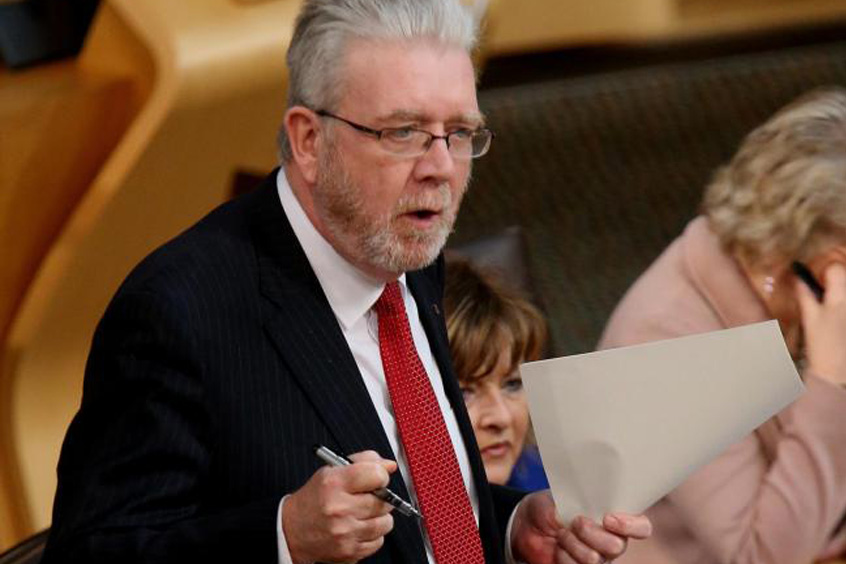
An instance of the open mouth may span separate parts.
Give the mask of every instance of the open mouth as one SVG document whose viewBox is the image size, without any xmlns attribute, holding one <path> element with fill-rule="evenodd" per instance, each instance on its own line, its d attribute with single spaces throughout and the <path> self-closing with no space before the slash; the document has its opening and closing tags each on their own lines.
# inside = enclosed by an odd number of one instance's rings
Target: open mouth
<svg viewBox="0 0 846 564">
<path fill-rule="evenodd" d="M 433 209 L 419 209 L 415 210 L 410 210 L 402 215 L 404 217 L 420 225 L 429 225 L 435 222 L 441 214 L 440 212 Z"/>
<path fill-rule="evenodd" d="M 432 218 L 438 215 L 438 213 L 434 211 L 430 210 L 418 210 L 410 213 L 410 214 L 419 219 L 423 220 L 427 220 Z"/>
</svg>

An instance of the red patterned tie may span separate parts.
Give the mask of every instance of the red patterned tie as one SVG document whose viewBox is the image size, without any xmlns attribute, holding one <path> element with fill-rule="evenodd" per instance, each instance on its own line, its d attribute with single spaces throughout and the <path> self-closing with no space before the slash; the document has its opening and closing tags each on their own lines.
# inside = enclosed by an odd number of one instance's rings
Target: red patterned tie
<svg viewBox="0 0 846 564">
<path fill-rule="evenodd" d="M 484 557 L 477 526 L 448 431 L 428 376 L 417 354 L 412 338 L 399 284 L 394 282 L 387 284 L 375 307 L 378 317 L 380 352 L 396 420 L 408 460 L 415 489 L 433 550 L 437 564 L 483 564 Z"/>
</svg>

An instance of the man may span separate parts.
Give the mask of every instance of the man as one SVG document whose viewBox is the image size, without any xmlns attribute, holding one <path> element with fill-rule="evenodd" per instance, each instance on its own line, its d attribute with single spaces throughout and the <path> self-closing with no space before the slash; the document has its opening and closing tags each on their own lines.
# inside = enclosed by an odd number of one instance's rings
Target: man
<svg viewBox="0 0 846 564">
<path fill-rule="evenodd" d="M 507 557 L 532 562 L 599 562 L 622 554 L 627 537 L 648 537 L 650 525 L 644 516 L 608 516 L 602 526 L 582 518 L 567 527 L 557 523 L 549 492 L 523 498 L 511 490 L 489 488 L 450 362 L 440 307 L 442 284 L 441 249 L 452 226 L 470 175 L 470 159 L 486 152 L 490 139 L 477 105 L 474 70 L 468 53 L 475 42 L 472 21 L 453 0 L 315 0 L 304 3 L 289 51 L 290 91 L 281 140 L 284 166 L 252 194 L 221 207 L 141 263 L 122 285 L 97 329 L 86 373 L 83 403 L 63 445 L 53 530 L 44 562 L 278 561 L 299 563 L 329 561 L 498 563 Z M 386 486 L 421 509 L 423 519 L 397 515 L 372 492 Z M 312 448 L 319 443 L 352 456 L 353 465 L 323 468 Z"/>
</svg>

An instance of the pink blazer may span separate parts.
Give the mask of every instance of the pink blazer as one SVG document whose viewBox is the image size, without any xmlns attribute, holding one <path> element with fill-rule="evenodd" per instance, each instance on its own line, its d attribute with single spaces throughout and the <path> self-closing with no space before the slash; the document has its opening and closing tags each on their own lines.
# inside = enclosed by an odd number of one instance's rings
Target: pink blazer
<svg viewBox="0 0 846 564">
<path fill-rule="evenodd" d="M 831 534 L 846 511 L 846 391 L 806 371 L 803 375 L 807 390 L 801 398 L 708 464 L 647 511 L 656 529 L 651 539 L 632 543 L 619 564 L 711 564 L 715 563 L 802 564 L 846 554 L 846 531 L 841 530 L 834 538 Z M 766 320 L 770 317 L 734 259 L 724 252 L 704 217 L 694 219 L 680 237 L 673 242 L 628 291 L 612 315 L 598 347 L 615 347 L 732 327 Z"/>
</svg>

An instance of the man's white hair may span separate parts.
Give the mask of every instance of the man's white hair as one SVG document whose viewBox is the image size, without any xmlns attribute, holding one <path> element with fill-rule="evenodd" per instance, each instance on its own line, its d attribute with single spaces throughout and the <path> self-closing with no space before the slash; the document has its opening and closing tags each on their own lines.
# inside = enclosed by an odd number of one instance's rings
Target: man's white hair
<svg viewBox="0 0 846 564">
<path fill-rule="evenodd" d="M 457 0 L 305 0 L 296 22 L 293 37 L 287 53 L 289 83 L 287 107 L 304 106 L 313 109 L 331 109 L 337 105 L 342 95 L 342 66 L 347 45 L 355 39 L 395 40 L 431 39 L 443 44 L 464 48 L 469 54 L 476 47 L 477 27 L 471 11 Z M 289 140 L 283 126 L 278 134 L 279 154 L 283 162 L 288 162 L 292 156 Z"/>
</svg>

